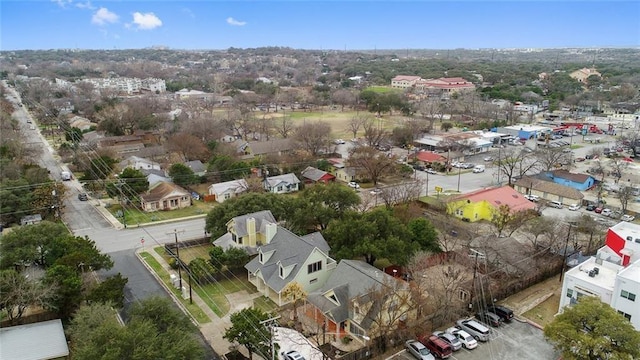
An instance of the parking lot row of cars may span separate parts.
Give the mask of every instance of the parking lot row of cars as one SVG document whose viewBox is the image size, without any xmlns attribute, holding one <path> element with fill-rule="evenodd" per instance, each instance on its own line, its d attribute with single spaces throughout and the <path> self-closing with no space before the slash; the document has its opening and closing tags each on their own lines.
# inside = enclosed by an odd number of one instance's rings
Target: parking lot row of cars
<svg viewBox="0 0 640 360">
<path fill-rule="evenodd" d="M 486 342 L 490 340 L 490 335 L 491 331 L 489 327 L 499 327 L 505 322 L 510 322 L 513 318 L 513 311 L 503 306 L 495 305 L 489 307 L 485 310 L 480 311 L 476 314 L 476 318 L 463 319 L 456 321 L 456 326 L 448 328 L 444 331 L 437 331 L 429 335 L 422 336 L 417 339 L 413 339 L 405 341 L 405 347 L 408 353 L 409 353 L 418 360 L 433 360 L 436 358 L 445 359 L 450 357 L 454 352 L 464 348 L 468 350 L 473 350 L 478 346 L 478 342 Z"/>
</svg>

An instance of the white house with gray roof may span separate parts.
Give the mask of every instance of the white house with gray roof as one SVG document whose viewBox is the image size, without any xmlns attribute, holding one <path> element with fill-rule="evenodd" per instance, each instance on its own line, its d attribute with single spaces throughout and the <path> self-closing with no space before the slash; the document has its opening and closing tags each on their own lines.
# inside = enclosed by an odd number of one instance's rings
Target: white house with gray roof
<svg viewBox="0 0 640 360">
<path fill-rule="evenodd" d="M 257 290 L 274 301 L 279 307 L 289 302 L 282 293 L 289 283 L 296 282 L 308 293 L 318 290 L 323 286 L 336 267 L 336 261 L 329 256 L 329 246 L 321 234 L 317 232 L 300 237 L 288 230 L 273 223 L 266 223 L 265 236 L 265 244 L 257 248 L 258 255 L 245 265 L 248 272 L 248 280 L 256 286 Z"/>
<path fill-rule="evenodd" d="M 270 210 L 265 210 L 235 217 L 227 222 L 227 232 L 213 242 L 213 244 L 226 250 L 233 247 L 245 249 L 251 255 L 257 254 L 257 246 L 267 243 L 266 238 L 266 223 L 277 223 L 277 222 Z"/>
<path fill-rule="evenodd" d="M 209 186 L 209 195 L 214 196 L 215 200 L 220 203 L 223 203 L 224 201 L 236 196 L 247 191 L 248 187 L 247 182 L 243 179 L 213 184 Z"/>
<path fill-rule="evenodd" d="M 286 193 L 298 191 L 299 189 L 300 180 L 292 173 L 285 174 L 276 176 L 268 177 L 263 181 L 263 186 L 266 191 L 274 193 Z"/>
</svg>

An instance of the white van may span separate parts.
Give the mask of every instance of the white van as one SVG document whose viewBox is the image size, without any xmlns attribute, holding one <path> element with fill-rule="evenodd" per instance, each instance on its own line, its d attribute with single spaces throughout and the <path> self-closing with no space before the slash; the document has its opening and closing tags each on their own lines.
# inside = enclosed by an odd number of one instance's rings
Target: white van
<svg viewBox="0 0 640 360">
<path fill-rule="evenodd" d="M 473 170 L 473 173 L 481 173 L 485 171 L 485 166 L 483 165 L 476 165 Z"/>
<path fill-rule="evenodd" d="M 471 319 L 465 320 L 458 320 L 456 323 L 459 328 L 467 332 L 477 340 L 485 342 L 489 340 L 490 331 L 488 328 L 476 321 Z"/>
<path fill-rule="evenodd" d="M 556 208 L 561 209 L 563 208 L 563 204 L 561 202 L 557 201 L 550 201 L 549 204 L 550 207 L 552 207 Z"/>
</svg>

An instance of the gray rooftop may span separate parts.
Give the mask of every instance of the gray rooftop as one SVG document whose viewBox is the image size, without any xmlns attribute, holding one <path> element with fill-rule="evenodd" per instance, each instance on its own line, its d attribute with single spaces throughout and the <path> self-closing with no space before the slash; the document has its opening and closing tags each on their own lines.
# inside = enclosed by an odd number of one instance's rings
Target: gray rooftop
<svg viewBox="0 0 640 360">
<path fill-rule="evenodd" d="M 234 221 L 234 230 L 235 234 L 239 237 L 243 237 L 248 235 L 246 224 L 248 218 L 254 218 L 256 222 L 256 231 L 260 233 L 264 233 L 267 222 L 273 223 L 277 223 L 277 222 L 270 210 L 265 210 L 256 212 L 235 217 L 229 222 Z"/>
<path fill-rule="evenodd" d="M 265 180 L 271 188 L 278 186 L 279 184 L 284 182 L 286 184 L 299 184 L 300 180 L 296 177 L 296 175 L 292 173 L 291 173 L 281 175 L 269 177 L 268 176 Z"/>
<path fill-rule="evenodd" d="M 254 274 L 258 271 L 260 271 L 265 282 L 274 291 L 279 292 L 291 281 L 296 277 L 303 264 L 313 251 L 320 250 L 328 256 L 329 251 L 329 247 L 326 241 L 319 232 L 301 237 L 278 225 L 276 233 L 269 243 L 258 248 L 259 252 L 265 253 L 273 251 L 273 255 L 263 264 L 260 263 L 259 256 L 252 259 L 245 267 L 250 273 Z M 284 266 L 294 266 L 294 268 L 284 280 L 279 275 L 279 267 L 280 263 Z"/>
<path fill-rule="evenodd" d="M 41 360 L 65 357 L 69 355 L 69 351 L 62 324 L 60 319 L 59 319 L 30 324 L 0 328 L 0 360 Z"/>
<path fill-rule="evenodd" d="M 327 172 L 321 170 L 310 166 L 306 168 L 301 172 L 302 176 L 311 180 L 316 181 L 320 180 L 323 176 L 327 174 Z"/>
</svg>

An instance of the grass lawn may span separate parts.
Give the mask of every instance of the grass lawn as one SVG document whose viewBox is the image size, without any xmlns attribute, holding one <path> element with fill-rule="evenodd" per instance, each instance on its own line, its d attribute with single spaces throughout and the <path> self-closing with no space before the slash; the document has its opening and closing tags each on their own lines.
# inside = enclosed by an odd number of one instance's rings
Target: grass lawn
<svg viewBox="0 0 640 360">
<path fill-rule="evenodd" d="M 196 246 L 185 248 L 181 248 L 179 254 L 181 259 L 185 264 L 189 264 L 193 259 L 198 258 L 202 258 L 206 260 L 210 259 L 209 252 L 213 247 L 212 243 L 206 245 Z M 154 247 L 154 251 L 160 255 L 168 262 L 170 258 L 166 252 L 163 246 Z"/>
<path fill-rule="evenodd" d="M 170 275 L 162 266 L 152 255 L 147 252 L 142 252 L 140 255 L 144 260 L 167 286 L 181 303 L 185 306 L 187 310 L 196 321 L 201 324 L 211 322 L 211 319 L 195 304 L 190 304 L 188 300 L 183 299 L 179 291 L 173 287 L 170 281 Z"/>
<path fill-rule="evenodd" d="M 130 226 L 158 221 L 174 219 L 205 214 L 214 207 L 210 203 L 206 203 L 203 201 L 198 201 L 194 200 L 192 206 L 186 208 L 169 211 L 161 211 L 150 213 L 144 212 L 137 209 L 127 208 L 125 211 L 126 223 Z M 117 216 L 118 210 L 122 210 L 122 205 L 112 205 L 107 208 L 118 220 L 122 222 L 122 219 Z"/>
<path fill-rule="evenodd" d="M 364 90 L 369 90 L 374 92 L 377 93 L 400 92 L 398 91 L 400 90 L 385 86 L 372 86 L 368 87 Z"/>
<path fill-rule="evenodd" d="M 278 308 L 276 304 L 271 300 L 265 296 L 261 296 L 261 297 L 255 299 L 254 302 L 254 307 L 260 309 L 266 313 L 270 313 L 275 312 Z"/>
<path fill-rule="evenodd" d="M 552 321 L 558 311 L 560 300 L 560 294 L 554 294 L 534 308 L 523 314 L 523 316 L 540 325 L 544 327 Z"/>
<path fill-rule="evenodd" d="M 580 145 L 574 144 L 569 147 L 572 149 L 578 149 L 583 147 L 583 145 Z"/>
</svg>

